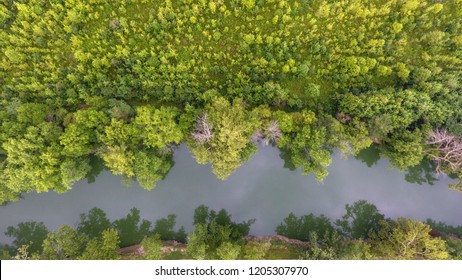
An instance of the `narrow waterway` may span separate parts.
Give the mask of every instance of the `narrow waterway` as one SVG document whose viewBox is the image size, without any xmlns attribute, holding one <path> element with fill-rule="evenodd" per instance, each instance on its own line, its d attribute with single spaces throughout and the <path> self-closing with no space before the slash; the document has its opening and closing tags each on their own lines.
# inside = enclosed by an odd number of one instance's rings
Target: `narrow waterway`
<svg viewBox="0 0 462 280">
<path fill-rule="evenodd" d="M 291 212 L 300 215 L 309 213 L 323 214 L 334 220 L 341 217 L 344 212 L 344 205 L 359 200 L 365 200 L 376 205 L 379 210 L 387 216 L 394 218 L 400 216 L 424 220 L 428 218 L 454 225 L 462 225 L 462 192 L 447 189 L 452 180 L 446 177 L 440 177 L 431 185 L 427 183 L 420 184 L 410 183 L 405 180 L 405 174 L 390 168 L 387 160 L 381 159 L 370 167 L 362 161 L 354 158 L 343 159 L 337 154 L 333 154 L 333 162 L 328 169 L 329 175 L 322 184 L 317 183 L 312 176 L 301 175 L 299 171 L 291 171 L 285 168 L 277 149 L 272 147 L 260 147 L 260 151 L 225 181 L 218 180 L 211 172 L 210 166 L 198 165 L 185 146 L 181 146 L 175 154 L 175 165 L 164 181 L 160 182 L 154 190 L 146 191 L 135 184 L 131 188 L 122 185 L 119 177 L 103 172 L 98 176 L 95 183 L 89 184 L 85 181 L 77 183 L 72 190 L 64 194 L 48 193 L 34 193 L 26 194 L 23 200 L 0 207 L 0 242 L 12 241 L 3 235 L 7 227 L 23 221 L 43 221 L 49 229 L 56 229 L 62 224 L 75 225 L 79 220 L 79 214 L 96 207 L 103 209 L 111 220 L 123 217 L 134 207 L 140 209 L 142 218 L 154 221 L 171 213 L 177 214 L 177 225 L 184 225 L 187 230 L 191 230 L 194 209 L 199 205 L 204 204 L 215 210 L 226 208 L 236 222 L 255 218 L 256 222 L 251 226 L 251 234 L 273 234 L 276 226 Z"/>
</svg>

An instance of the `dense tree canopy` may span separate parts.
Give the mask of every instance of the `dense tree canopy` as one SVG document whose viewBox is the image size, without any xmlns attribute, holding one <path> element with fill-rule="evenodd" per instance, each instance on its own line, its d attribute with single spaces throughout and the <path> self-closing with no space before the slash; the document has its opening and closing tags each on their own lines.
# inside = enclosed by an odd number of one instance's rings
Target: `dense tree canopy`
<svg viewBox="0 0 462 280">
<path fill-rule="evenodd" d="M 288 168 L 300 168 L 303 173 L 314 173 L 319 181 L 326 176 L 332 150 L 338 148 L 347 153 L 355 154 L 375 142 L 396 168 L 403 169 L 416 165 L 425 157 L 436 159 L 435 145 L 426 143 L 432 130 L 444 129 L 456 138 L 462 134 L 461 62 L 462 46 L 461 1 L 343 0 L 339 1 L 321 0 L 202 1 L 180 0 L 150 1 L 141 0 L 89 1 L 0 0 L 0 202 L 16 199 L 20 193 L 31 191 L 66 191 L 77 181 L 86 177 L 91 173 L 90 158 L 98 156 L 113 173 L 138 180 L 144 188 L 151 189 L 165 176 L 173 165 L 172 156 L 174 145 L 185 141 L 199 163 L 210 163 L 215 174 L 222 179 L 227 177 L 256 151 L 258 142 L 276 144 Z M 460 174 L 460 169 L 445 168 L 443 172 Z"/>
<path fill-rule="evenodd" d="M 194 222 L 195 230 L 188 237 L 188 245 L 187 249 L 189 254 L 195 259 L 213 259 L 230 260 L 237 259 L 241 252 L 241 247 L 244 243 L 243 237 L 248 234 L 251 226 L 255 220 L 250 220 L 246 222 L 237 223 L 232 221 L 230 216 L 225 209 L 221 209 L 218 213 L 210 209 L 204 205 L 200 205 L 195 209 L 194 216 Z"/>
</svg>

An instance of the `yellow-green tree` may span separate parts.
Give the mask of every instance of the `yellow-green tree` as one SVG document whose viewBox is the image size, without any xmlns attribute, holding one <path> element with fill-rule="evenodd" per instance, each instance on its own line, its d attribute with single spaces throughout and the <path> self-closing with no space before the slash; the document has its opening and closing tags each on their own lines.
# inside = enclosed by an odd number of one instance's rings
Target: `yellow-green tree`
<svg viewBox="0 0 462 280">
<path fill-rule="evenodd" d="M 243 164 L 245 156 L 249 149 L 253 150 L 250 138 L 259 125 L 258 119 L 254 116 L 252 112 L 247 110 L 241 100 L 235 100 L 232 104 L 224 98 L 219 97 L 206 107 L 207 114 L 212 136 L 209 141 L 202 143 L 192 140 L 189 145 L 198 163 L 204 164 L 211 163 L 213 172 L 221 179 L 225 179 L 237 168 Z"/>
<path fill-rule="evenodd" d="M 413 219 L 399 218 L 395 221 L 381 221 L 381 228 L 378 233 L 371 235 L 372 247 L 373 252 L 380 258 L 389 259 L 428 259 L 433 260 L 448 259 L 449 255 L 447 251 L 445 241 L 437 237 L 432 237 L 430 234 L 431 229 L 429 225 Z"/>
</svg>

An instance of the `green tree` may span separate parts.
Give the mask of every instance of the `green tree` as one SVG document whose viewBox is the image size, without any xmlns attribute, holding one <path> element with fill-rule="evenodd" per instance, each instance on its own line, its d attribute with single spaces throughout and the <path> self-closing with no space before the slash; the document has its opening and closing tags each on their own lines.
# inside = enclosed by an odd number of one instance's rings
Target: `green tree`
<svg viewBox="0 0 462 280">
<path fill-rule="evenodd" d="M 43 122 L 38 127 L 28 126 L 26 133 L 17 139 L 12 138 L 2 144 L 8 156 L 4 167 L 2 176 L 5 182 L 5 186 L 14 192 L 37 190 L 38 192 L 53 189 L 57 191 L 64 191 L 68 189 L 68 184 L 69 178 L 64 179 L 61 169 L 64 159 L 62 152 L 62 147 L 58 144 L 58 139 L 61 133 L 61 128 L 51 123 Z M 79 172 L 72 177 L 72 181 L 77 180 L 79 176 L 83 176 L 85 172 Z"/>
<path fill-rule="evenodd" d="M 47 236 L 43 243 L 43 258 L 52 260 L 77 259 L 82 253 L 89 238 L 85 235 L 79 235 L 77 231 L 69 226 L 63 225 L 56 231 L 50 232 Z"/>
<path fill-rule="evenodd" d="M 301 168 L 302 174 L 315 173 L 315 177 L 318 181 L 322 181 L 327 175 L 326 167 L 331 164 L 330 148 L 328 144 L 326 128 L 318 125 L 318 121 L 313 112 L 304 110 L 302 112 L 288 113 L 281 111 L 276 111 L 276 116 L 282 135 L 278 142 L 278 146 L 281 150 L 281 156 L 285 161 L 285 165 L 291 169 Z"/>
<path fill-rule="evenodd" d="M 137 144 L 139 137 L 137 136 L 138 132 L 134 126 L 130 124 L 127 124 L 121 120 L 112 119 L 110 124 L 104 128 L 104 133 L 99 135 L 99 138 L 103 145 L 102 149 L 99 152 L 100 157 L 102 158 L 108 168 L 116 175 L 122 175 L 130 178 L 134 176 L 133 166 L 134 158 L 134 149 L 137 148 Z"/>
<path fill-rule="evenodd" d="M 202 260 L 206 259 L 209 246 L 207 242 L 208 232 L 208 226 L 205 224 L 197 224 L 195 227 L 195 231 L 189 234 L 188 238 L 187 249 L 188 254 L 194 259 L 198 260 Z"/>
<path fill-rule="evenodd" d="M 233 260 L 237 259 L 240 253 L 241 248 L 239 245 L 231 243 L 232 242 L 223 242 L 216 250 L 216 254 L 218 259 L 223 260 Z"/>
<path fill-rule="evenodd" d="M 201 144 L 200 142 L 193 142 L 189 145 L 198 163 L 203 164 L 211 163 L 213 172 L 221 179 L 225 179 L 237 168 L 242 165 L 244 155 L 251 145 L 250 138 L 259 125 L 257 120 L 253 114 L 245 109 L 240 100 L 235 100 L 232 105 L 225 98 L 215 98 L 212 103 L 206 107 L 207 115 L 211 123 L 213 136 L 210 141 Z"/>
<path fill-rule="evenodd" d="M 213 222 L 220 226 L 229 227 L 231 233 L 230 237 L 234 239 L 234 240 L 238 240 L 245 236 L 249 233 L 251 225 L 256 221 L 253 219 L 239 223 L 233 222 L 232 217 L 225 209 L 221 209 L 218 213 L 214 210 L 210 210 L 206 205 L 200 205 L 195 209 L 194 214 L 194 227 L 198 224 L 206 224 L 211 225 Z"/>
<path fill-rule="evenodd" d="M 121 175 L 127 178 L 135 177 L 141 186 L 146 189 L 150 190 L 155 187 L 157 181 L 162 180 L 166 175 L 173 165 L 171 151 L 165 148 L 161 149 L 155 148 L 149 148 L 142 144 L 142 141 L 140 128 L 132 124 L 127 124 L 120 120 L 112 119 L 110 125 L 105 128 L 105 133 L 99 136 L 104 145 L 99 154 L 104 161 L 106 165 L 114 174 Z"/>
<path fill-rule="evenodd" d="M 187 249 L 189 254 L 195 259 L 219 259 L 239 256 L 240 246 L 236 243 L 241 240 L 231 239 L 231 229 L 229 225 L 226 226 L 220 225 L 214 221 L 209 224 L 195 224 L 195 231 L 190 234 L 188 238 L 188 244 Z"/>
<path fill-rule="evenodd" d="M 245 260 L 264 260 L 269 249 L 271 245 L 269 242 L 249 241 L 244 245 L 242 247 L 241 254 L 241 258 Z"/>
<path fill-rule="evenodd" d="M 134 161 L 133 168 L 136 178 L 142 188 L 149 190 L 153 189 L 156 185 L 157 181 L 163 180 L 173 166 L 173 160 L 172 156 L 169 152 L 167 153 L 160 152 L 152 149 L 144 150 L 137 151 L 134 155 Z"/>
<path fill-rule="evenodd" d="M 134 111 L 132 107 L 124 101 L 115 99 L 110 99 L 108 103 L 109 103 L 110 108 L 108 112 L 113 119 L 117 119 L 125 121 L 129 121 L 132 116 L 133 118 L 134 112 Z"/>
<path fill-rule="evenodd" d="M 116 229 L 106 229 L 101 232 L 101 239 L 97 238 L 91 239 L 88 243 L 85 250 L 79 259 L 86 260 L 116 260 L 120 258 L 118 251 L 119 247 L 119 241 L 118 234 Z"/>
<path fill-rule="evenodd" d="M 303 259 L 312 260 L 331 260 L 336 259 L 337 255 L 336 256 L 337 253 L 334 248 L 330 246 L 326 246 L 320 242 L 318 236 L 316 232 L 311 232 L 309 235 L 309 245 L 308 249 L 301 254 L 301 258 Z"/>
<path fill-rule="evenodd" d="M 195 259 L 236 259 L 239 255 L 241 251 L 241 246 L 245 243 L 243 237 L 249 233 L 250 225 L 255 221 L 252 220 L 238 224 L 232 221 L 230 215 L 223 209 L 217 214 L 214 210 L 209 211 L 208 207 L 202 205 L 196 208 L 194 216 L 194 221 L 195 231 L 188 236 L 188 242 L 187 246 L 188 254 Z"/>
<path fill-rule="evenodd" d="M 25 124 L 29 126 L 36 126 L 45 121 L 46 118 L 50 111 L 48 106 L 44 104 L 30 103 L 24 103 L 17 107 L 17 118 L 19 122 Z"/>
<path fill-rule="evenodd" d="M 20 199 L 20 197 L 21 197 L 19 192 L 16 192 L 8 188 L 5 184 L 0 182 L 0 205 L 5 205 L 6 203 L 16 201 Z M 0 170 L 0 180 L 2 175 Z"/>
<path fill-rule="evenodd" d="M 67 158 L 63 160 L 60 169 L 62 184 L 62 188 L 66 190 L 71 189 L 74 183 L 86 177 L 91 170 L 90 159 L 82 157 L 80 158 Z M 61 188 L 56 188 L 57 191 L 61 190 Z"/>
<path fill-rule="evenodd" d="M 423 136 L 422 132 L 418 128 L 414 131 L 405 130 L 401 132 L 397 132 L 393 134 L 389 141 L 387 142 L 381 155 L 385 156 L 390 158 L 391 164 L 401 170 L 405 170 L 406 168 L 418 165 L 424 158 L 424 154 L 422 142 L 423 142 Z"/>
<path fill-rule="evenodd" d="M 11 260 L 13 258 L 12 255 L 12 251 L 14 251 L 15 250 L 10 250 L 12 249 L 8 246 L 3 244 L 0 244 L 0 260 Z"/>
<path fill-rule="evenodd" d="M 136 127 L 137 127 L 143 142 L 147 147 L 156 148 L 163 148 L 172 143 L 178 144 L 182 139 L 183 135 L 179 126 L 176 120 L 179 115 L 179 111 L 173 107 L 160 107 L 160 109 L 150 106 L 141 106 L 136 108 L 136 116 L 133 122 Z"/>
<path fill-rule="evenodd" d="M 105 127 L 109 122 L 109 118 L 106 113 L 95 109 L 86 109 L 84 110 L 79 110 L 70 116 L 70 122 L 66 127 L 63 134 L 60 137 L 60 142 L 63 147 L 63 152 L 68 155 L 76 157 L 88 155 L 95 152 L 95 150 L 98 146 L 98 134 L 102 133 Z"/>
<path fill-rule="evenodd" d="M 145 258 L 148 260 L 159 260 L 162 258 L 162 254 L 161 250 L 163 245 L 162 244 L 159 234 L 155 234 L 150 236 L 144 237 L 141 243 L 141 245 L 144 249 L 146 256 Z"/>
<path fill-rule="evenodd" d="M 382 220 L 380 223 L 381 227 L 379 231 L 371 236 L 372 248 L 376 255 L 386 259 L 430 259 L 434 260 L 441 259 L 448 259 L 449 255 L 447 251 L 445 241 L 438 238 L 434 238 L 429 234 L 431 230 L 430 226 L 413 219 L 398 218 L 396 221 L 390 222 Z"/>
<path fill-rule="evenodd" d="M 451 259 L 458 260 L 462 260 L 462 240 L 449 238 L 445 240 L 447 247 L 447 251 L 449 254 Z"/>
</svg>

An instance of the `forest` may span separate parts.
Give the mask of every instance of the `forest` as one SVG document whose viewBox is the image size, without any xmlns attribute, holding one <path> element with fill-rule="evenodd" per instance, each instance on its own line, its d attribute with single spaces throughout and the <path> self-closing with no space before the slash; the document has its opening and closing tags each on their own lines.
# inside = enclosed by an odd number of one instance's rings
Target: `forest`
<svg viewBox="0 0 462 280">
<path fill-rule="evenodd" d="M 306 214 L 299 217 L 291 213 L 275 228 L 276 236 L 250 236 L 249 231 L 255 219 L 236 223 L 224 208 L 217 212 L 204 205 L 200 205 L 195 209 L 193 217 L 194 231 L 187 233 L 184 227 L 176 228 L 176 216 L 172 214 L 155 221 L 154 225 L 149 221 L 141 218 L 139 209 L 132 208 L 126 217 L 111 222 L 102 209 L 96 208 L 80 215 L 80 220 L 75 227 L 64 225 L 50 232 L 43 222 L 30 221 L 22 222 L 15 226 L 9 226 L 5 234 L 13 238 L 13 245 L 0 245 L 0 259 L 42 259 L 53 260 L 76 259 L 85 260 L 116 259 L 157 260 L 161 259 L 230 260 L 240 259 L 247 260 L 288 259 L 329 260 L 343 259 L 352 260 L 425 260 L 433 260 L 462 259 L 462 225 L 457 227 L 430 220 L 423 222 L 416 220 L 399 217 L 395 219 L 387 218 L 374 205 L 364 200 L 359 200 L 350 205 L 345 205 L 345 214 L 334 222 L 323 215 Z"/>
<path fill-rule="evenodd" d="M 103 167 L 127 181 L 137 181 L 143 188 L 151 189 L 166 176 L 174 164 L 173 154 L 178 144 L 185 143 L 199 164 L 209 164 L 218 178 L 225 179 L 254 154 L 260 145 L 277 145 L 287 168 L 314 175 L 321 182 L 326 176 L 333 151 L 339 149 L 345 156 L 354 155 L 374 144 L 396 169 L 405 170 L 427 159 L 435 162 L 435 171 L 462 179 L 462 0 L 378 0 L 170 0 L 160 1 L 128 0 L 0 0 L 0 203 L 17 200 L 25 192 L 66 192 L 76 182 L 85 178 L 92 180 Z M 461 181 L 449 187 L 462 190 Z"/>
</svg>

